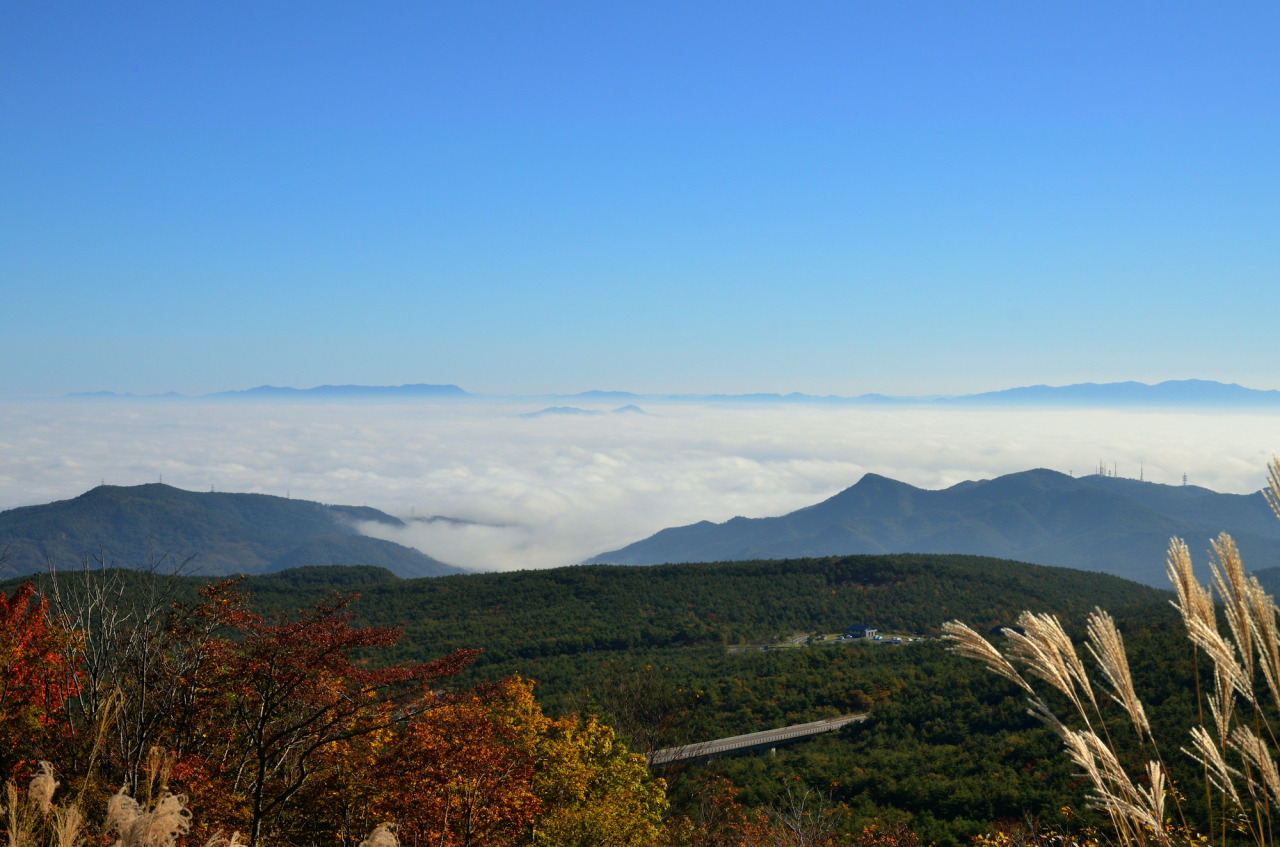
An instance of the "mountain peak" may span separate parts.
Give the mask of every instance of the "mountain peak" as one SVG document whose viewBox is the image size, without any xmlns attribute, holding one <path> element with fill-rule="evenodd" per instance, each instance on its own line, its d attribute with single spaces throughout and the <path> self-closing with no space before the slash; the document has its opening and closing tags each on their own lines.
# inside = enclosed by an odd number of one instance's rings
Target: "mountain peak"
<svg viewBox="0 0 1280 847">
<path fill-rule="evenodd" d="M 1101 571 L 1164 587 L 1164 554 L 1171 536 L 1180 536 L 1195 548 L 1204 549 L 1220 531 L 1230 531 L 1249 563 L 1273 562 L 1280 553 L 1280 528 L 1260 492 L 1248 496 L 1207 493 L 1190 497 L 1185 488 L 1106 477 L 1076 478 L 1051 469 L 1038 468 L 985 480 L 967 481 L 939 490 L 923 489 L 874 473 L 866 473 L 858 482 L 824 501 L 778 517 L 748 519 L 667 529 L 647 539 L 589 560 L 593 563 L 635 564 L 810 557 L 866 553 L 960 553 Z"/>
</svg>

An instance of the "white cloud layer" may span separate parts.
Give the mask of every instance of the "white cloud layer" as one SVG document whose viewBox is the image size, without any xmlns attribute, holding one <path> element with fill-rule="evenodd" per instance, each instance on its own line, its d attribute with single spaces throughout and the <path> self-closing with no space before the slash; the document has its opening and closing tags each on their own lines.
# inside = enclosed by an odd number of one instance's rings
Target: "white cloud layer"
<svg viewBox="0 0 1280 847">
<path fill-rule="evenodd" d="M 315 405 L 60 401 L 6 403 L 0 410 L 0 509 L 73 497 L 99 483 L 130 485 L 158 480 L 188 489 L 257 492 L 378 508 L 405 518 L 444 515 L 474 523 L 413 521 L 406 530 L 367 529 L 451 563 L 478 569 L 538 568 L 572 563 L 640 539 L 666 526 L 779 514 L 820 501 L 872 471 L 929 489 L 1036 467 L 1087 474 L 1101 461 L 1117 464 L 1120 475 L 1137 477 L 1141 462 L 1147 480 L 1176 484 L 1186 472 L 1190 482 L 1220 491 L 1251 492 L 1263 485 L 1265 463 L 1280 447 L 1280 414 L 1090 410 L 1011 410 L 795 406 L 645 406 L 650 415 L 517 417 L 537 407 L 493 404 Z"/>
</svg>

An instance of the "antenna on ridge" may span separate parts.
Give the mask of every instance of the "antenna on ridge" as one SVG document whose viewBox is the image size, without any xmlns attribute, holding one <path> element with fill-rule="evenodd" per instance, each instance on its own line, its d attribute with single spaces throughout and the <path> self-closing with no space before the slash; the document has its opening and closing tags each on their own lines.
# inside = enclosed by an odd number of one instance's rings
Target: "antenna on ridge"
<svg viewBox="0 0 1280 847">
<path fill-rule="evenodd" d="M 1187 474 L 1184 472 L 1182 476 L 1182 485 L 1185 487 L 1187 484 Z"/>
</svg>

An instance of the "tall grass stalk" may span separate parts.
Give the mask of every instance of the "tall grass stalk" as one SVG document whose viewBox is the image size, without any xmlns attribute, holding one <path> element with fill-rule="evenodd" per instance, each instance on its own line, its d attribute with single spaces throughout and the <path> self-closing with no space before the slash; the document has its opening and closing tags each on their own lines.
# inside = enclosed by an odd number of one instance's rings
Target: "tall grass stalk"
<svg viewBox="0 0 1280 847">
<path fill-rule="evenodd" d="M 1200 764 L 1209 811 L 1208 832 L 1217 844 L 1242 834 L 1258 845 L 1274 843 L 1273 815 L 1280 810 L 1280 768 L 1276 761 L 1279 745 L 1269 716 L 1280 706 L 1280 610 L 1255 577 L 1247 574 L 1236 544 L 1225 532 L 1212 542 L 1209 584 L 1203 585 L 1196 579 L 1187 545 L 1175 537 L 1169 544 L 1166 569 L 1176 594 L 1175 605 L 1194 650 L 1198 724 L 1190 728 L 1190 746 L 1180 748 Z M 1169 772 L 1154 739 L 1144 707 L 1135 690 L 1120 633 L 1108 613 L 1098 609 L 1087 618 L 1086 653 L 1098 667 L 1102 686 L 1092 682 L 1081 657 L 1055 616 L 1025 612 L 1017 619 L 1018 629 L 1003 630 L 1008 644 L 1004 653 L 959 620 L 943 625 L 954 652 L 982 661 L 990 670 L 1015 683 L 1029 696 L 1030 712 L 1053 728 L 1062 739 L 1069 756 L 1091 783 L 1090 804 L 1108 814 L 1120 843 L 1141 845 L 1183 843 L 1195 835 L 1182 816 L 1177 793 L 1169 789 Z M 1118 705 L 1134 730 L 1146 762 L 1136 778 L 1126 771 L 1107 730 L 1095 689 Z M 1072 728 L 1054 713 L 1028 677 L 1044 682 L 1069 700 L 1078 728 Z M 1268 467 L 1267 502 L 1280 520 L 1280 459 L 1273 458 Z M 1201 655 L 1212 669 L 1211 687 L 1201 684 Z M 1224 632 L 1219 625 L 1219 607 L 1227 626 Z"/>
<path fill-rule="evenodd" d="M 0 807 L 0 813 L 4 818 L 8 847 L 77 847 L 83 841 L 84 817 L 76 800 L 62 805 L 55 805 L 54 796 L 60 784 L 55 778 L 53 766 L 48 761 L 40 761 L 37 772 L 29 782 L 25 797 L 20 794 L 14 782 L 8 781 L 4 788 L 4 802 Z"/>
</svg>

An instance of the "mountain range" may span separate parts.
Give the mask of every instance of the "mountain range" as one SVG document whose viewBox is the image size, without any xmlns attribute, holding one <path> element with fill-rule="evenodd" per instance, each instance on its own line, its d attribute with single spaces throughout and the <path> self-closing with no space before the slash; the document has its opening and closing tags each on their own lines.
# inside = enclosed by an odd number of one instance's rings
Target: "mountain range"
<svg viewBox="0 0 1280 847">
<path fill-rule="evenodd" d="M 554 394 L 530 396 L 499 396 L 470 393 L 456 385 L 412 384 L 393 386 L 325 385 L 304 389 L 268 386 L 189 397 L 172 392 L 150 395 L 133 395 L 101 391 L 67 395 L 76 399 L 227 400 L 421 400 L 472 400 L 612 402 L 805 403 L 869 405 L 898 404 L 1072 406 L 1099 407 L 1280 407 L 1280 391 L 1255 389 L 1208 380 L 1189 379 L 1165 381 L 1154 385 L 1133 381 L 1110 383 L 1082 383 L 1063 386 L 1036 385 L 963 395 L 931 396 L 898 396 L 867 394 L 854 396 L 764 393 L 742 394 L 639 394 L 623 391 L 587 391 L 574 394 Z"/>
<path fill-rule="evenodd" d="M 1168 587 L 1163 564 L 1170 537 L 1184 538 L 1197 565 L 1205 565 L 1210 540 L 1224 530 L 1233 536 L 1249 569 L 1280 564 L 1280 526 L 1261 492 L 1248 495 L 1221 494 L 1198 486 L 1172 486 L 1102 475 L 1077 478 L 1041 468 L 987 480 L 963 482 L 942 490 L 926 490 L 876 474 L 866 474 L 858 483 L 824 501 L 783 516 L 753 519 L 737 517 L 723 523 L 702 522 L 663 530 L 646 539 L 590 559 L 587 563 L 646 565 L 664 563 L 795 558 L 852 554 L 917 553 L 963 553 L 1109 573 L 1151 585 Z"/>
<path fill-rule="evenodd" d="M 384 567 L 401 577 L 433 576 L 463 572 L 411 548 L 358 534 L 355 523 L 368 521 L 403 526 L 401 520 L 369 507 L 339 506 L 259 494 L 188 491 L 155 483 L 128 487 L 101 485 L 73 499 L 0 511 L 0 550 L 8 553 L 0 568 L 0 575 L 19 575 L 43 571 L 51 560 L 57 568 L 78 567 L 85 558 L 103 557 L 107 564 L 138 569 L 166 554 L 178 562 L 194 556 L 188 568 L 206 575 L 266 573 L 308 565 L 370 565 Z"/>
</svg>

